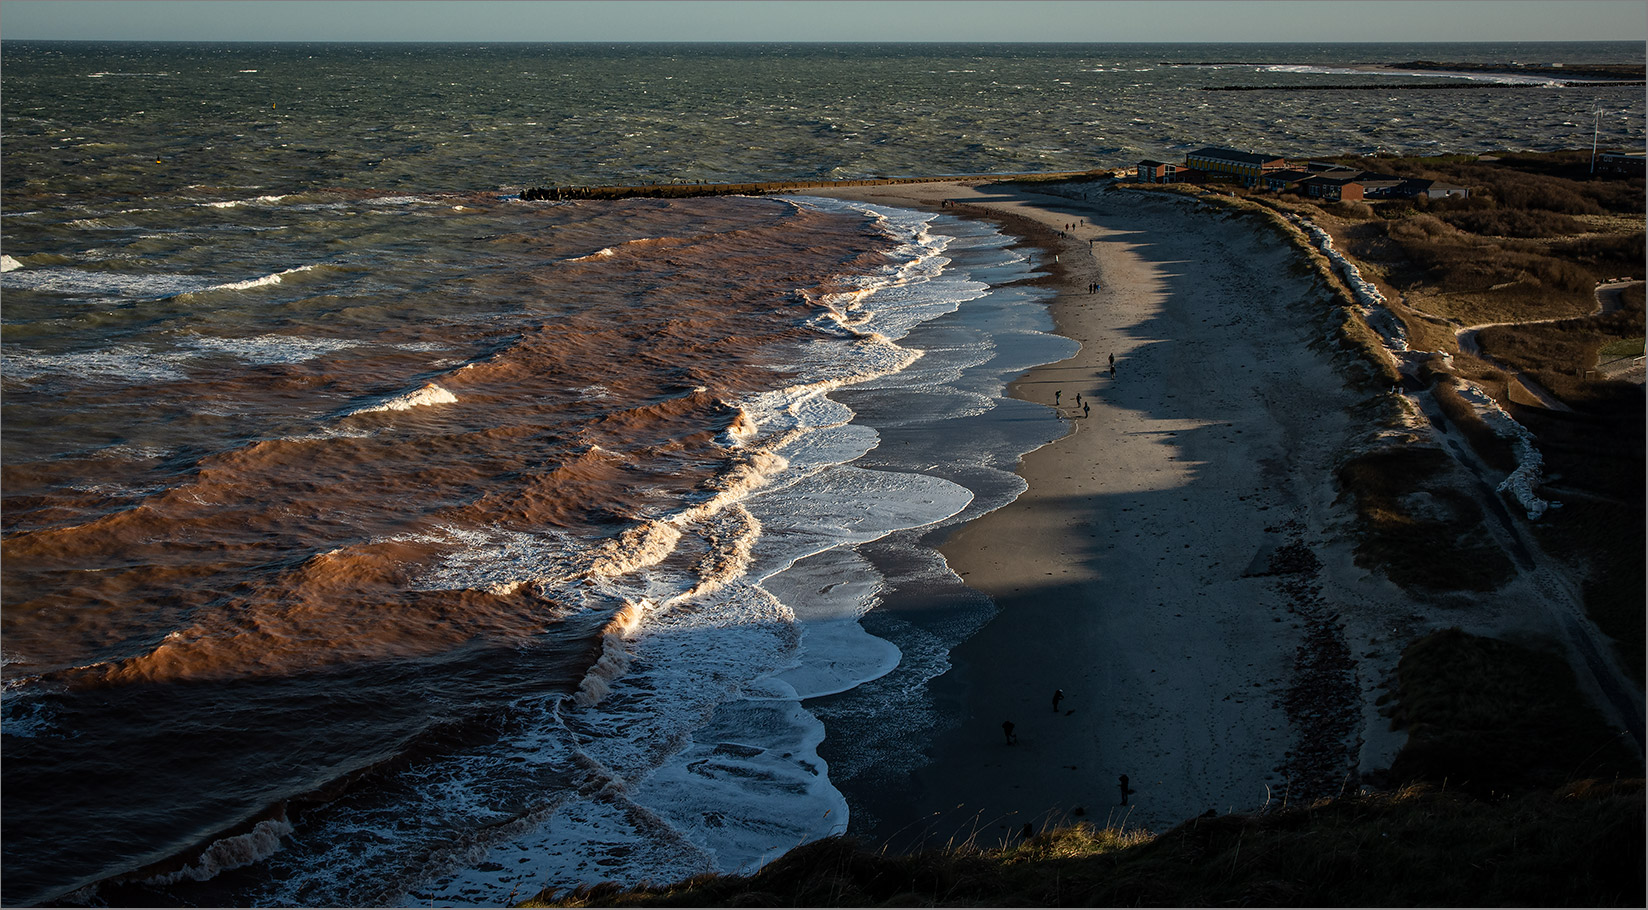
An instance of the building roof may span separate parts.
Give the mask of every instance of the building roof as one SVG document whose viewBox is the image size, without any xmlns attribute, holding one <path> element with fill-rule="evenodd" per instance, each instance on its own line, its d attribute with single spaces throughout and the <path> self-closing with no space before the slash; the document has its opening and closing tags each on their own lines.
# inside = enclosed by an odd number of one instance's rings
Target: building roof
<svg viewBox="0 0 1648 910">
<path fill-rule="evenodd" d="M 1187 155 L 1187 158 L 1198 157 L 1238 162 L 1248 164 L 1261 165 L 1281 160 L 1279 156 L 1271 155 L 1265 155 L 1218 147 L 1205 147 Z"/>
<path fill-rule="evenodd" d="M 1414 178 L 1410 178 L 1404 181 L 1405 185 L 1422 192 L 1431 190 L 1452 191 L 1463 191 L 1468 188 L 1462 186 L 1434 180 Z"/>
<path fill-rule="evenodd" d="M 1149 159 L 1142 159 L 1138 164 L 1142 167 L 1160 167 L 1166 163 Z"/>
<path fill-rule="evenodd" d="M 1306 179 L 1314 176 L 1313 172 L 1295 169 L 1275 171 L 1263 176 L 1266 181 L 1273 181 L 1294 182 Z"/>
<path fill-rule="evenodd" d="M 1375 185 L 1393 185 L 1403 182 L 1402 178 L 1369 172 L 1345 169 L 1319 172 L 1310 178 L 1312 182 L 1321 183 L 1330 183 L 1342 185 L 1355 182 L 1364 186 Z"/>
</svg>

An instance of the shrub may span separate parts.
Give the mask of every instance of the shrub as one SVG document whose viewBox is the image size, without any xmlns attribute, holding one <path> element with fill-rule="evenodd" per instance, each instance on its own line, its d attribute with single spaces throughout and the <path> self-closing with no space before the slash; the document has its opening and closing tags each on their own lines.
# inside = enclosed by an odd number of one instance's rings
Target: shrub
<svg viewBox="0 0 1648 910">
<path fill-rule="evenodd" d="M 1501 208 L 1488 210 L 1472 210 L 1450 213 L 1444 216 L 1447 222 L 1461 229 L 1477 235 L 1525 238 L 1562 236 L 1582 232 L 1585 226 L 1570 216 L 1546 211 L 1528 211 Z"/>
<path fill-rule="evenodd" d="M 1623 744 L 1621 732 L 1610 729 L 1579 691 L 1567 662 L 1556 654 L 1533 651 L 1501 640 L 1474 636 L 1455 628 L 1428 635 L 1406 648 L 1397 667 L 1395 722 L 1406 727 L 1410 738 L 1389 769 L 1395 782 L 1428 781 L 1485 795 L 1554 787 L 1579 778 L 1638 777 L 1643 770 Z"/>
</svg>

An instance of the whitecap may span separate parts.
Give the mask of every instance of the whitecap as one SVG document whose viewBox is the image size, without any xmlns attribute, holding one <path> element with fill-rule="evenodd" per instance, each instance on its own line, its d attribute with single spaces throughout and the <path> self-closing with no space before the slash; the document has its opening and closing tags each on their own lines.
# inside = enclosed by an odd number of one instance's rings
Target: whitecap
<svg viewBox="0 0 1648 910">
<path fill-rule="evenodd" d="M 292 268 L 279 272 L 250 279 L 211 285 L 201 290 L 210 291 L 235 290 L 247 290 L 280 284 L 287 276 L 299 274 L 318 268 L 316 263 Z"/>
<path fill-rule="evenodd" d="M 347 417 L 370 413 L 392 411 L 404 411 L 419 407 L 455 403 L 458 399 L 449 391 L 435 383 L 429 383 L 416 390 L 391 397 L 374 404 L 347 411 L 342 416 Z"/>
</svg>

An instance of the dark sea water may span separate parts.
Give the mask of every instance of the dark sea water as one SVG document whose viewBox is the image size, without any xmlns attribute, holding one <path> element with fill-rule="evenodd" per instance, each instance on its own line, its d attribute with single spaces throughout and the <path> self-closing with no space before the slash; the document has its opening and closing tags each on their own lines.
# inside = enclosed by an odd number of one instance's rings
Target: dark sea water
<svg viewBox="0 0 1648 910">
<path fill-rule="evenodd" d="M 1118 165 L 1216 143 L 1293 155 L 1575 147 L 1644 145 L 1641 87 L 1503 86 L 1485 76 L 1458 90 L 1204 92 L 1215 86 L 1392 85 L 1457 77 L 1365 74 L 1348 67 L 1422 59 L 1543 62 L 1641 62 L 1642 45 L 1035 46 L 113 45 L 4 42 L 2 46 L 3 540 L 3 863 L 0 902 L 313 905 L 500 903 L 546 887 L 750 869 L 796 843 L 847 828 L 839 781 L 907 774 L 935 717 L 923 694 L 953 645 L 991 615 L 929 546 L 949 527 L 1017 496 L 1016 458 L 1063 433 L 1046 409 L 1002 397 L 1012 376 L 1075 350 L 1050 333 L 1039 253 L 977 221 L 805 197 L 522 203 L 524 186 L 1065 170 Z M 830 726 L 887 733 L 819 759 Z"/>
</svg>

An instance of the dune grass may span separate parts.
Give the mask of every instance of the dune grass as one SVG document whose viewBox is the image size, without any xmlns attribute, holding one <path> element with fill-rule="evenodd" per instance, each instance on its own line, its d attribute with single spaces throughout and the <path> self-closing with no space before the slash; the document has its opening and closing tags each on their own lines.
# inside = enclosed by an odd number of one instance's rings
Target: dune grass
<svg viewBox="0 0 1648 910">
<path fill-rule="evenodd" d="M 1404 446 L 1367 453 L 1347 461 L 1337 474 L 1344 494 L 1352 497 L 1364 530 L 1356 551 L 1358 565 L 1379 569 L 1400 586 L 1428 591 L 1493 591 L 1515 572 L 1510 560 L 1481 527 L 1484 516 L 1476 501 L 1459 487 L 1466 481 L 1450 456 L 1437 448 Z"/>
</svg>

